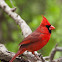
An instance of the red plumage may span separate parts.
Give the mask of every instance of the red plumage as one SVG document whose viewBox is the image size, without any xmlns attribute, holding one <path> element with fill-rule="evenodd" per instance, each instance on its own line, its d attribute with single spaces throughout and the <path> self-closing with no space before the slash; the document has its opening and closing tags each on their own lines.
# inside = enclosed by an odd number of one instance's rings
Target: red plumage
<svg viewBox="0 0 62 62">
<path fill-rule="evenodd" d="M 51 29 L 52 30 L 56 28 L 50 24 L 47 19 L 43 16 L 43 19 L 40 25 L 34 32 L 29 35 L 19 44 L 20 46 L 19 50 L 16 54 L 9 62 L 12 62 L 14 59 L 25 51 L 27 50 L 33 53 L 34 55 L 34 51 L 36 51 L 40 49 L 45 46 L 48 42 L 50 38 L 51 33 Z"/>
</svg>

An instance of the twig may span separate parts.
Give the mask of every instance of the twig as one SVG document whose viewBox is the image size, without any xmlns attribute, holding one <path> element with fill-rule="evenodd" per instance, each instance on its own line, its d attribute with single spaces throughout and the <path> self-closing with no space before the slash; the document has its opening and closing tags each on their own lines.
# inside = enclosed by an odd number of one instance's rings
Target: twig
<svg viewBox="0 0 62 62">
<path fill-rule="evenodd" d="M 59 58 L 52 61 L 53 62 L 62 62 L 62 57 Z"/>
<path fill-rule="evenodd" d="M 14 12 L 16 11 L 16 6 L 15 8 L 11 8 L 11 11 Z"/>
<path fill-rule="evenodd" d="M 55 55 L 56 51 L 62 51 L 62 47 L 57 47 L 57 43 L 55 47 L 51 52 L 50 57 L 50 62 L 52 62 Z"/>
</svg>

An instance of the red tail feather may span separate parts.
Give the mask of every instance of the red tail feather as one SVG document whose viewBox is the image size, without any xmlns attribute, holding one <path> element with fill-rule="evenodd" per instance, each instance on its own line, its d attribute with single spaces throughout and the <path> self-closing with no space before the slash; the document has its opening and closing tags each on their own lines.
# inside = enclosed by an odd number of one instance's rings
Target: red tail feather
<svg viewBox="0 0 62 62">
<path fill-rule="evenodd" d="M 9 62 L 13 62 L 14 59 L 18 56 L 22 54 L 26 49 L 24 48 L 23 48 L 19 49 L 19 50 L 15 55 Z"/>
</svg>

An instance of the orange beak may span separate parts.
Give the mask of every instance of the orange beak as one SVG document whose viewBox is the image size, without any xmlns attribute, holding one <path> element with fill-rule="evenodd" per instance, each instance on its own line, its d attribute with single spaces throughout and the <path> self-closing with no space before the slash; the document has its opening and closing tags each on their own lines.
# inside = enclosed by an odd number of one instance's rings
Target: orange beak
<svg viewBox="0 0 62 62">
<path fill-rule="evenodd" d="M 49 28 L 49 30 L 51 30 L 55 29 L 55 27 L 51 25 Z"/>
</svg>

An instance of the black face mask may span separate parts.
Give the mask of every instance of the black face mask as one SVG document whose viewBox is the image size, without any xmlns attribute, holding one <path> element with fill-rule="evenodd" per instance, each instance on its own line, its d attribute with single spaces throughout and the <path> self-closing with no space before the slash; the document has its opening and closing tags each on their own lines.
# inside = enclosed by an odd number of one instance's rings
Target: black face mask
<svg viewBox="0 0 62 62">
<path fill-rule="evenodd" d="M 49 28 L 51 25 L 46 25 L 47 29 L 48 27 L 49 33 L 51 33 L 51 29 L 50 31 Z"/>
</svg>

